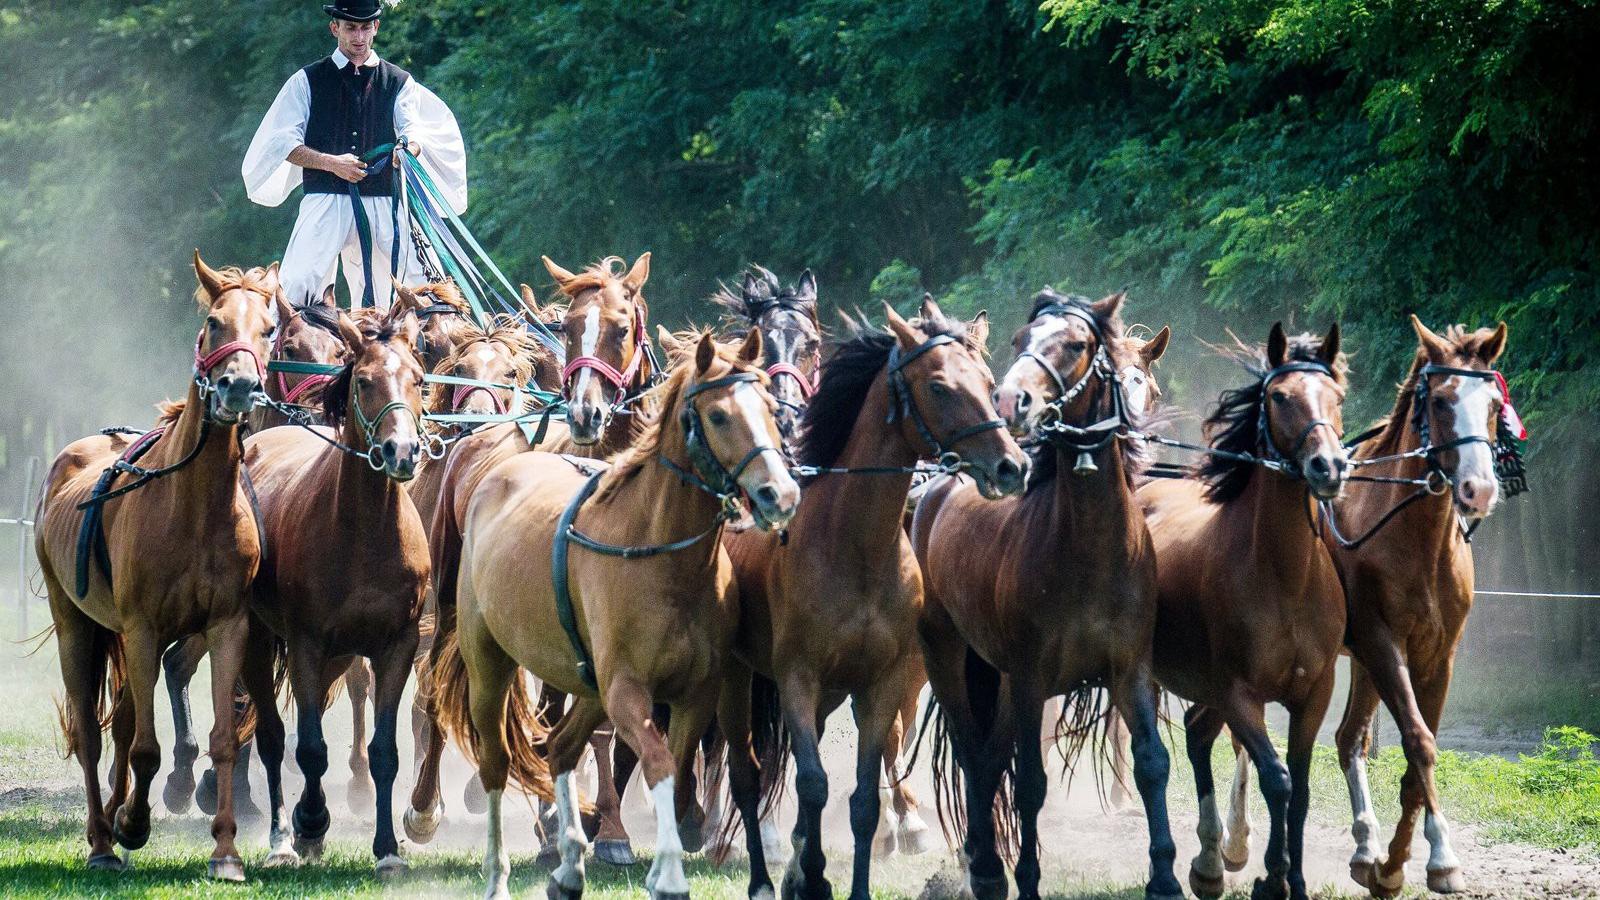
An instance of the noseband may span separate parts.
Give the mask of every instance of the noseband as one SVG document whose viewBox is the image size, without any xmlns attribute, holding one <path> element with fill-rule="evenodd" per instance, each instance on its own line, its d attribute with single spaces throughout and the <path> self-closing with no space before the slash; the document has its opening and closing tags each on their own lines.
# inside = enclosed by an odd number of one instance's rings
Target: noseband
<svg viewBox="0 0 1600 900">
<path fill-rule="evenodd" d="M 628 402 L 628 392 L 632 382 L 639 372 L 643 359 L 652 356 L 645 330 L 644 311 L 642 305 L 634 303 L 634 339 L 632 356 L 625 369 L 619 370 L 606 361 L 596 356 L 579 356 L 567 362 L 562 371 L 562 389 L 570 400 L 570 389 L 575 375 L 583 369 L 593 370 L 616 389 L 617 397 L 610 407 L 610 412 L 614 413 Z"/>
<path fill-rule="evenodd" d="M 201 349 L 204 343 L 205 329 L 203 326 L 196 338 L 193 379 L 202 398 L 214 390 L 209 377 L 210 370 L 229 356 L 240 353 L 247 354 L 253 362 L 257 370 L 258 381 L 265 379 L 265 369 L 258 354 L 253 347 L 244 341 L 234 340 L 214 349 L 208 354 L 202 354 Z"/>
<path fill-rule="evenodd" d="M 440 440 L 435 436 L 426 436 L 419 418 L 406 401 L 397 399 L 386 404 L 371 418 L 367 417 L 362 408 L 360 392 L 360 382 L 352 377 L 351 387 L 352 391 L 351 406 L 366 445 L 364 456 L 370 468 L 376 471 L 383 471 L 381 449 L 376 443 L 376 430 L 385 418 L 391 414 L 403 411 L 411 416 L 416 433 L 423 442 L 423 449 L 430 457 L 436 459 L 442 457 L 444 446 L 441 440 L 438 445 L 439 453 L 435 455 L 433 442 Z"/>
<path fill-rule="evenodd" d="M 767 367 L 766 372 L 775 383 L 779 376 L 786 376 L 792 378 L 798 386 L 805 401 L 809 401 L 814 394 L 820 382 L 820 367 L 815 371 L 812 377 L 808 378 L 803 371 L 793 364 L 786 362 L 778 362 Z"/>
<path fill-rule="evenodd" d="M 301 398 L 312 391 L 325 386 L 335 380 L 335 374 L 341 367 L 329 364 L 305 363 L 283 359 L 285 337 L 289 324 L 302 316 L 297 312 L 292 315 L 289 321 L 280 325 L 275 338 L 272 354 L 266 370 L 277 375 L 279 392 L 286 404 L 298 404 Z M 304 378 L 291 389 L 287 383 L 287 374 L 304 374 Z M 304 366 L 309 368 L 299 371 L 289 366 Z"/>
<path fill-rule="evenodd" d="M 1419 368 L 1413 404 L 1412 423 L 1418 432 L 1421 446 L 1420 454 L 1427 462 L 1430 481 L 1436 478 L 1447 485 L 1454 480 L 1441 466 L 1438 457 L 1442 453 L 1475 443 L 1482 443 L 1490 449 L 1497 479 L 1508 497 L 1527 490 L 1525 469 L 1516 440 L 1526 440 L 1527 432 L 1512 406 L 1506 381 L 1500 371 L 1469 369 L 1428 363 Z M 1463 435 L 1437 446 L 1432 442 L 1430 422 L 1427 408 L 1431 392 L 1430 375 L 1470 378 L 1493 382 L 1501 393 L 1500 425 L 1495 440 L 1483 435 Z"/>
<path fill-rule="evenodd" d="M 1336 377 L 1331 367 L 1322 362 L 1309 360 L 1292 360 L 1269 370 L 1261 377 L 1258 428 L 1258 455 L 1265 461 L 1276 466 L 1279 470 L 1296 478 L 1303 477 L 1295 460 L 1312 433 L 1319 427 L 1326 427 L 1334 431 L 1336 440 L 1343 437 L 1330 421 L 1318 418 L 1311 421 L 1301 433 L 1287 455 L 1281 452 L 1271 433 L 1268 412 L 1270 396 L 1269 390 L 1271 383 L 1281 376 L 1296 372 L 1305 372 L 1323 375 L 1336 382 Z"/>
<path fill-rule="evenodd" d="M 1004 421 L 997 418 L 984 421 L 959 429 L 945 438 L 943 442 L 933 433 L 919 409 L 904 373 L 905 367 L 922 355 L 939 346 L 961 343 L 956 337 L 938 333 L 910 351 L 902 353 L 897 340 L 891 348 L 888 359 L 888 379 L 891 396 L 887 423 L 892 424 L 900 418 L 910 418 L 923 440 L 931 447 L 941 466 L 948 468 L 960 468 L 964 462 L 956 447 L 963 440 L 985 432 L 1005 428 Z"/>
</svg>

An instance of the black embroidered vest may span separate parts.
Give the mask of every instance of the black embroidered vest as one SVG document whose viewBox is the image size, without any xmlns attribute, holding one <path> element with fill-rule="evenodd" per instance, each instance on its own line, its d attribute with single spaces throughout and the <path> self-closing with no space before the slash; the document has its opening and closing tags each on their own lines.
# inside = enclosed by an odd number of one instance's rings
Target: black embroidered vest
<svg viewBox="0 0 1600 900">
<path fill-rule="evenodd" d="M 362 67 L 358 75 L 350 65 L 341 70 L 330 56 L 303 68 L 310 87 L 310 110 L 304 142 L 311 149 L 334 155 L 350 153 L 359 157 L 376 147 L 392 142 L 397 138 L 394 119 L 395 100 L 410 74 L 382 59 L 376 67 Z M 347 193 L 348 183 L 331 173 L 307 168 L 302 174 L 305 193 Z M 369 176 L 357 186 L 363 196 L 393 196 L 393 167 L 386 167 L 381 173 Z"/>
</svg>

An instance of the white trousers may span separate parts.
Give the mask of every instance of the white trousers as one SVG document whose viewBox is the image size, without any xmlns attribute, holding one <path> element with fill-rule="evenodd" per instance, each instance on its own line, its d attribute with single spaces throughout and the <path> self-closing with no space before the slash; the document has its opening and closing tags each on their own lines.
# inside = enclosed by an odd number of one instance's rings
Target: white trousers
<svg viewBox="0 0 1600 900">
<path fill-rule="evenodd" d="M 327 286 L 334 283 L 337 265 L 342 258 L 344 275 L 352 308 L 360 303 L 365 283 L 361 248 L 353 209 L 348 194 L 309 193 L 303 196 L 295 225 L 281 263 L 280 280 L 288 297 L 295 302 L 311 297 L 319 297 Z M 374 302 L 381 309 L 387 309 L 391 301 L 391 250 L 393 242 L 393 224 L 391 218 L 391 197 L 365 197 L 360 198 L 371 228 Z M 419 278 L 422 268 L 417 260 L 407 224 L 400 222 L 400 281 L 407 284 Z"/>
</svg>

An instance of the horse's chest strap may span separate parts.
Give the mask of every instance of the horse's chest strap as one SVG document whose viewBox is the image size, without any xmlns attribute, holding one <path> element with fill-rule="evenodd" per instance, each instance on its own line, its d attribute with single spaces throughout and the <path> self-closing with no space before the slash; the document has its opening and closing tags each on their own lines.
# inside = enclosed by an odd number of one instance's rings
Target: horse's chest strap
<svg viewBox="0 0 1600 900">
<path fill-rule="evenodd" d="M 594 492 L 603 473 L 597 472 L 589 478 L 563 511 L 558 521 L 554 539 L 552 557 L 552 583 L 559 622 L 568 638 L 577 661 L 577 672 L 583 683 L 592 689 L 598 689 L 593 661 L 579 631 L 570 591 L 568 559 L 571 541 L 571 528 L 582 505 Z"/>
</svg>

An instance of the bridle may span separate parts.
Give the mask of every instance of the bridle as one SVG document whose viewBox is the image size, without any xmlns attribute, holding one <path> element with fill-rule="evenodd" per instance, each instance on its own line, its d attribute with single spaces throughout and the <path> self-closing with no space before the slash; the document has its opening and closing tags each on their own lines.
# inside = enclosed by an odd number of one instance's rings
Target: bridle
<svg viewBox="0 0 1600 900">
<path fill-rule="evenodd" d="M 778 447 L 759 444 L 753 447 L 731 468 L 725 466 L 714 454 L 705 436 L 705 430 L 693 398 L 711 390 L 744 384 L 759 384 L 761 378 L 755 373 L 741 372 L 696 384 L 685 390 L 680 422 L 684 430 L 689 465 L 685 467 L 673 461 L 663 453 L 659 455 L 660 461 L 683 481 L 715 497 L 722 508 L 718 522 L 737 518 L 741 515 L 744 492 L 737 480 L 753 461 L 768 452 L 778 454 L 782 466 L 787 469 L 787 463 Z"/>
<path fill-rule="evenodd" d="M 437 295 L 430 291 L 426 291 L 416 295 L 420 297 L 428 297 L 436 301 L 428 305 L 413 310 L 414 314 L 421 323 L 426 324 L 427 320 L 435 316 L 446 315 L 462 316 L 461 310 L 451 304 L 438 300 Z M 425 358 L 431 349 L 426 332 L 418 335 L 418 355 Z"/>
<path fill-rule="evenodd" d="M 1108 342 L 1100 324 L 1089 309 L 1073 303 L 1053 303 L 1038 308 L 1030 319 L 1030 323 L 1045 315 L 1070 316 L 1084 321 L 1096 339 L 1095 353 L 1082 376 L 1069 385 L 1049 359 L 1029 349 L 1018 354 L 1017 360 L 1027 359 L 1042 368 L 1058 389 L 1057 396 L 1044 407 L 1037 430 L 1046 437 L 1063 444 L 1078 454 L 1073 469 L 1074 474 L 1087 475 L 1097 471 L 1092 454 L 1129 434 L 1132 427 L 1120 374 L 1112 362 L 1107 351 Z M 1066 407 L 1084 392 L 1096 377 L 1110 396 L 1111 410 L 1107 416 L 1091 424 L 1080 426 L 1068 423 L 1064 416 Z"/>
<path fill-rule="evenodd" d="M 629 393 L 634 387 L 633 382 L 639 373 L 643 361 L 648 358 L 653 372 L 659 372 L 645 329 L 645 314 L 642 303 L 634 302 L 634 337 L 631 357 L 625 368 L 620 370 L 605 360 L 593 355 L 582 355 L 568 361 L 562 369 L 562 392 L 571 402 L 570 391 L 575 375 L 585 369 L 595 372 L 616 390 L 616 398 L 607 410 L 607 420 L 635 400 L 638 395 Z"/>
<path fill-rule="evenodd" d="M 324 387 L 335 379 L 335 375 L 341 367 L 333 364 L 309 363 L 284 359 L 284 348 L 288 326 L 297 319 L 302 318 L 302 313 L 294 312 L 287 322 L 281 323 L 275 336 L 271 358 L 266 367 L 268 372 L 276 374 L 279 392 L 286 404 L 299 405 L 302 398 L 313 391 Z M 291 388 L 287 379 L 288 374 L 302 374 L 304 378 Z"/>
<path fill-rule="evenodd" d="M 225 359 L 235 354 L 247 354 L 256 366 L 258 381 L 265 381 L 266 369 L 255 349 L 247 342 L 240 340 L 234 340 L 214 349 L 208 354 L 202 354 L 206 331 L 203 325 L 197 336 L 195 345 L 193 379 L 200 397 L 204 399 L 216 390 L 210 379 L 210 371 Z"/>
<path fill-rule="evenodd" d="M 1281 452 L 1272 434 L 1269 420 L 1270 386 L 1279 377 L 1296 372 L 1305 372 L 1324 376 L 1336 382 L 1337 380 L 1332 368 L 1326 363 L 1310 360 L 1291 360 L 1268 370 L 1261 376 L 1259 409 L 1257 454 L 1266 463 L 1287 475 L 1303 480 L 1303 475 L 1296 460 L 1312 433 L 1322 426 L 1334 432 L 1335 440 L 1342 440 L 1342 433 L 1328 420 L 1316 417 L 1302 430 L 1287 454 Z"/>
<path fill-rule="evenodd" d="M 345 448 L 341 445 L 336 445 L 354 455 L 363 456 L 374 471 L 383 471 L 381 449 L 376 442 L 376 431 L 385 418 L 392 414 L 403 412 L 410 416 L 424 452 L 432 459 L 438 460 L 444 456 L 446 445 L 441 438 L 424 430 L 419 416 L 405 400 L 395 399 L 388 402 L 374 416 L 368 417 L 362 407 L 360 392 L 360 381 L 352 375 L 350 406 L 366 446 L 365 452 L 355 448 Z"/>
<path fill-rule="evenodd" d="M 910 363 L 934 348 L 950 344 L 960 344 L 958 338 L 945 334 L 935 334 L 909 352 L 902 352 L 897 340 L 891 348 L 888 359 L 888 383 L 890 391 L 889 412 L 885 422 L 891 424 L 902 418 L 909 418 L 924 441 L 931 447 L 941 469 L 954 472 L 969 465 L 955 448 L 962 441 L 991 430 L 1004 429 L 1004 420 L 997 418 L 987 420 L 959 429 L 940 440 L 929 427 L 916 402 L 903 371 Z"/>
<path fill-rule="evenodd" d="M 793 364 L 788 362 L 778 362 L 766 367 L 765 371 L 771 379 L 775 382 L 780 375 L 792 378 L 798 386 L 805 401 L 809 401 L 814 394 L 820 384 L 820 358 L 812 376 L 808 378 L 803 371 Z M 791 406 L 798 406 L 795 404 L 787 404 Z"/>
</svg>

